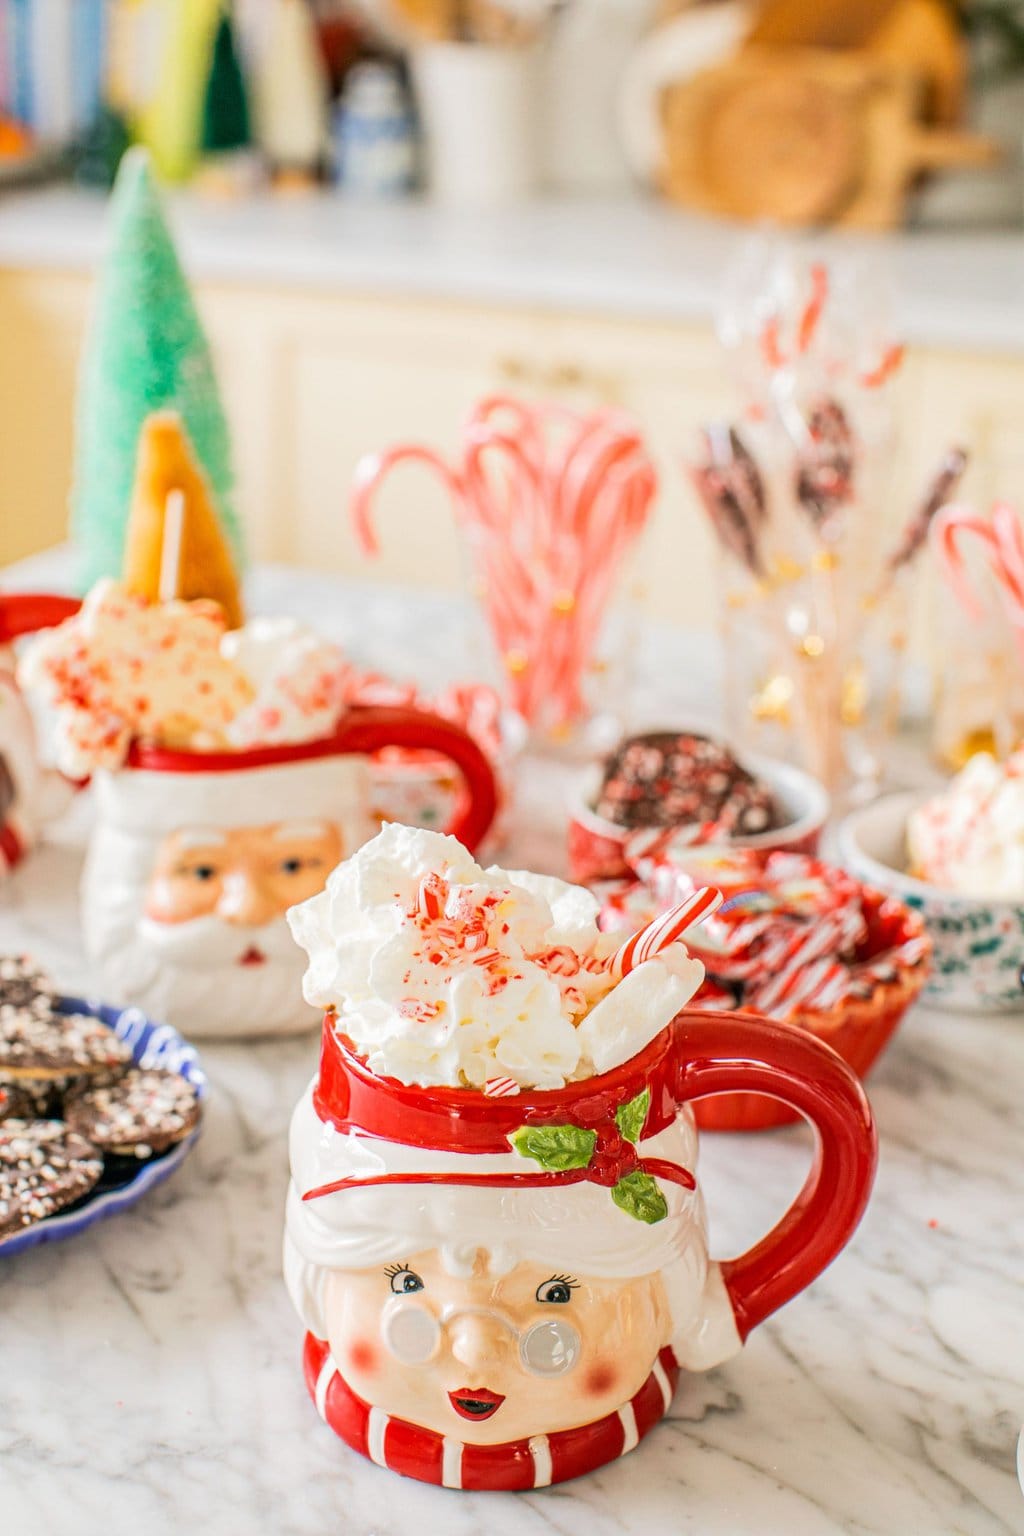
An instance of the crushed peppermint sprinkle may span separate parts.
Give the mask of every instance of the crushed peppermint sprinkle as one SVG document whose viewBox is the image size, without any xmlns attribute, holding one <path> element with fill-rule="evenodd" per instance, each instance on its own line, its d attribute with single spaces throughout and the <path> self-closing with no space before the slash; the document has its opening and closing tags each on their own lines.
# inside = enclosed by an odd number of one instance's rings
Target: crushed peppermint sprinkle
<svg viewBox="0 0 1024 1536">
<path fill-rule="evenodd" d="M 151 1069 L 132 1069 L 108 1085 L 82 1088 L 69 1095 L 65 1103 L 65 1116 L 69 1125 L 103 1150 L 112 1151 L 126 1150 L 141 1158 L 165 1150 L 188 1134 L 198 1119 L 198 1096 L 193 1085 L 176 1072 Z"/>
<path fill-rule="evenodd" d="M 487 1080 L 484 1086 L 484 1094 L 489 1097 L 508 1097 L 520 1095 L 521 1090 L 520 1086 L 513 1078 L 506 1077 L 494 1077 Z"/>
<path fill-rule="evenodd" d="M 102 1158 L 92 1144 L 59 1120 L 35 1121 L 10 1119 L 0 1123 L 0 1241 L 63 1208 L 92 1188 L 102 1173 Z"/>
<path fill-rule="evenodd" d="M 293 935 L 311 957 L 303 992 L 310 1004 L 327 1009 L 338 1035 L 375 1074 L 410 1083 L 484 1090 L 491 1080 L 511 1079 L 522 1089 L 558 1088 L 605 1068 L 641 1047 L 682 1008 L 698 987 L 703 972 L 681 941 L 665 959 L 660 944 L 650 966 L 617 976 L 610 962 L 618 946 L 615 936 L 599 931 L 597 898 L 552 877 L 479 865 L 451 837 L 391 823 L 330 875 L 324 892 L 288 912 Z"/>
</svg>

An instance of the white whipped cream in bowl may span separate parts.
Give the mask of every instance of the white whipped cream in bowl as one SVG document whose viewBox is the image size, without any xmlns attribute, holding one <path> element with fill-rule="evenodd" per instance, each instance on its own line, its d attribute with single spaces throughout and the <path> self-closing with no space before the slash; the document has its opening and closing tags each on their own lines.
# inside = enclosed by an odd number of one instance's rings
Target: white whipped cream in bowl
<svg viewBox="0 0 1024 1536">
<path fill-rule="evenodd" d="M 861 881 L 893 895 L 922 914 L 933 948 L 931 973 L 920 998 L 923 1002 L 960 1011 L 1024 1011 L 1024 750 L 1002 763 L 980 753 L 939 793 L 901 792 L 884 796 L 849 814 L 838 830 L 841 860 Z"/>
<path fill-rule="evenodd" d="M 964 896 L 1024 902 L 1024 750 L 1019 750 L 1002 764 L 988 753 L 977 753 L 943 791 L 919 805 L 907 821 L 907 849 L 911 874 L 928 883 Z"/>
<path fill-rule="evenodd" d="M 703 967 L 677 942 L 617 980 L 609 963 L 622 938 L 599 933 L 597 900 L 586 891 L 549 877 L 479 866 L 455 839 L 391 823 L 332 873 L 323 892 L 289 912 L 291 932 L 310 958 L 303 989 L 307 1001 L 336 1015 L 336 1026 L 373 1073 L 411 1085 L 481 1089 L 503 1081 L 523 1089 L 553 1089 L 608 1070 L 639 1053 L 693 997 L 703 978 Z"/>
</svg>

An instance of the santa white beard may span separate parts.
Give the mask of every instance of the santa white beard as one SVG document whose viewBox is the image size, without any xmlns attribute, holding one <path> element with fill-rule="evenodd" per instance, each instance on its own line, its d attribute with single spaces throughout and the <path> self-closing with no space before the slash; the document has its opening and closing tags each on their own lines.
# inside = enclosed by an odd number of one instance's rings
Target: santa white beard
<svg viewBox="0 0 1024 1536">
<path fill-rule="evenodd" d="M 305 1031 L 315 1026 L 319 1016 L 303 999 L 301 987 L 307 958 L 292 939 L 283 916 L 262 927 L 236 926 L 212 915 L 174 924 L 156 922 L 144 915 L 145 885 L 123 877 L 116 883 L 87 866 L 83 892 L 83 926 L 90 957 L 102 972 L 106 1002 L 138 1005 L 154 1020 L 170 1023 L 187 1037 L 244 1037 Z M 255 948 L 264 955 L 263 964 L 242 964 L 242 956 Z"/>
</svg>

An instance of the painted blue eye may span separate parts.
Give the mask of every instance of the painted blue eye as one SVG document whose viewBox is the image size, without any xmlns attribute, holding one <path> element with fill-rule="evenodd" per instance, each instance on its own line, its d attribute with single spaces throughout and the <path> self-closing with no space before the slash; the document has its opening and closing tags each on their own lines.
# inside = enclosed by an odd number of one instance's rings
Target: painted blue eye
<svg viewBox="0 0 1024 1536">
<path fill-rule="evenodd" d="M 390 1272 L 390 1287 L 392 1292 L 396 1294 L 406 1294 L 420 1291 L 424 1289 L 424 1283 L 421 1277 L 409 1268 L 404 1267 Z"/>
<path fill-rule="evenodd" d="M 194 867 L 193 872 L 194 877 L 203 883 L 213 879 L 218 871 L 211 865 L 202 864 Z"/>
<path fill-rule="evenodd" d="M 571 1293 L 576 1283 L 568 1277 L 557 1276 L 550 1279 L 539 1286 L 536 1292 L 536 1298 L 538 1302 L 553 1304 L 568 1304 L 571 1300 Z"/>
</svg>

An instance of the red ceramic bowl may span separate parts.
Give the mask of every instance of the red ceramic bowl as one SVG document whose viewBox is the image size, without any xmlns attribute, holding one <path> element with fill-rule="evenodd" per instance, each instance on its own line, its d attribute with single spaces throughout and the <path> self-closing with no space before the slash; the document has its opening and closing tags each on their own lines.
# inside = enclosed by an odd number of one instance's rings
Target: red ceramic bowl
<svg viewBox="0 0 1024 1536">
<path fill-rule="evenodd" d="M 769 786 L 784 823 L 767 832 L 732 840 L 725 846 L 815 854 L 821 834 L 830 813 L 829 795 L 818 781 L 802 771 L 771 759 L 743 758 L 744 764 L 752 774 Z M 593 769 L 578 798 L 571 805 L 568 832 L 568 859 L 570 880 L 583 884 L 596 880 L 625 878 L 632 873 L 624 859 L 624 847 L 632 832 L 601 816 L 592 809 L 600 783 L 600 768 Z"/>
<path fill-rule="evenodd" d="M 833 1048 L 862 1080 L 867 1075 L 928 978 L 928 960 L 912 965 L 900 965 L 893 980 L 878 984 L 869 999 L 849 999 L 826 1011 L 796 1009 L 786 1022 L 788 1026 L 805 1031 Z M 794 1123 L 799 1117 L 783 1103 L 760 1095 L 728 1094 L 698 1101 L 694 1106 L 697 1122 L 702 1129 L 724 1131 L 752 1131 Z M 863 890 L 863 908 L 868 930 L 856 957 L 867 960 L 906 942 L 926 935 L 923 918 L 896 899 L 866 886 Z M 700 1009 L 699 992 L 690 1007 Z"/>
</svg>

